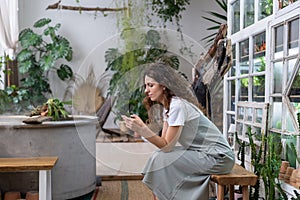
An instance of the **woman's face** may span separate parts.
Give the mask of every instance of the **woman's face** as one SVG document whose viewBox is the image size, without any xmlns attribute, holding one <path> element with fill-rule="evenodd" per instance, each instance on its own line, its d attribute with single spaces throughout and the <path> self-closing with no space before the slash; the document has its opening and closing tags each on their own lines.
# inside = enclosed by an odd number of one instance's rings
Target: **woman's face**
<svg viewBox="0 0 300 200">
<path fill-rule="evenodd" d="M 146 74 L 145 79 L 145 92 L 147 96 L 152 100 L 150 101 L 156 101 L 162 103 L 162 99 L 164 87 L 161 85 L 156 81 L 153 78 L 149 77 Z"/>
</svg>

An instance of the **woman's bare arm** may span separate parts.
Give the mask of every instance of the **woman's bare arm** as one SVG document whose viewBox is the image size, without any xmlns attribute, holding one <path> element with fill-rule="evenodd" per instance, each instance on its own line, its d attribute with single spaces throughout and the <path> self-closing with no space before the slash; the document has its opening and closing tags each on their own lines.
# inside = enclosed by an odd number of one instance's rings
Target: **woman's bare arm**
<svg viewBox="0 0 300 200">
<path fill-rule="evenodd" d="M 183 126 L 168 126 L 167 122 L 164 122 L 164 124 L 162 132 L 162 136 L 159 136 L 148 128 L 148 126 L 136 115 L 132 115 L 132 119 L 125 116 L 123 116 L 124 121 L 126 122 L 126 126 L 132 130 L 136 132 L 147 139 L 150 142 L 159 148 L 166 152 L 171 151 L 172 149 L 176 144 L 181 133 L 182 127 Z"/>
</svg>

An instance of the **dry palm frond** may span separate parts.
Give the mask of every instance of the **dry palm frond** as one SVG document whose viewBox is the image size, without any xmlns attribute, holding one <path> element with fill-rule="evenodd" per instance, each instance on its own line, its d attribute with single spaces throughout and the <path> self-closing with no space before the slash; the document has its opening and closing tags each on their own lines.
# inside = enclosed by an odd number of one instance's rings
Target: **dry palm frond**
<svg viewBox="0 0 300 200">
<path fill-rule="evenodd" d="M 73 86 L 70 85 L 65 95 L 65 99 L 68 96 L 72 98 L 74 111 L 83 114 L 92 114 L 99 110 L 105 100 L 104 95 L 106 87 L 109 83 L 105 83 L 109 80 L 108 78 L 109 74 L 102 74 L 100 77 L 96 78 L 93 68 L 93 67 L 90 66 L 88 76 L 85 78 L 78 76 L 75 78 Z"/>
</svg>

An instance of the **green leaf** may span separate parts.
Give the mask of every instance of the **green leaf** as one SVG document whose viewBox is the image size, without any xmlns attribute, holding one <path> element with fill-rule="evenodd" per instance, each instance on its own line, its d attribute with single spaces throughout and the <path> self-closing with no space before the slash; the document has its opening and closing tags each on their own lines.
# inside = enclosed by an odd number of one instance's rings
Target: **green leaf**
<svg viewBox="0 0 300 200">
<path fill-rule="evenodd" d="M 221 8 L 227 13 L 227 1 L 225 0 L 215 0 L 220 7 Z"/>
<path fill-rule="evenodd" d="M 108 64 L 109 67 L 116 58 L 120 57 L 121 54 L 119 52 L 117 48 L 109 48 L 109 49 L 105 51 L 105 62 L 109 63 Z"/>
<path fill-rule="evenodd" d="M 41 57 L 40 60 L 39 65 L 40 63 L 40 67 L 42 67 L 44 71 L 47 71 L 54 66 L 55 62 L 54 64 L 54 57 L 53 59 L 52 55 L 45 55 Z"/>
<path fill-rule="evenodd" d="M 62 37 L 58 36 L 57 39 L 56 44 L 55 42 L 52 46 L 52 53 L 54 58 L 56 59 L 70 57 L 70 54 L 72 57 L 72 48 L 70 46 L 69 41 Z"/>
<path fill-rule="evenodd" d="M 58 75 L 60 79 L 64 81 L 64 80 L 72 77 L 73 76 L 73 72 L 71 68 L 67 65 L 63 64 L 62 63 L 59 69 L 57 69 L 57 75 Z"/>
<path fill-rule="evenodd" d="M 47 18 L 44 18 L 40 19 L 34 23 L 33 27 L 38 28 L 40 28 L 50 23 L 51 21 L 51 19 Z"/>
<path fill-rule="evenodd" d="M 217 30 L 221 27 L 219 26 L 213 26 L 207 29 L 208 30 Z M 218 34 L 217 33 L 217 32 L 213 34 L 214 35 Z"/>
<path fill-rule="evenodd" d="M 221 26 L 222 23 L 211 18 L 207 17 L 202 17 L 205 19 L 216 24 L 220 24 Z"/>
<path fill-rule="evenodd" d="M 25 60 L 27 61 L 20 62 L 18 66 L 19 68 L 19 72 L 22 74 L 26 73 L 30 70 L 29 69 L 33 67 L 34 65 L 32 61 L 33 60 Z"/>
<path fill-rule="evenodd" d="M 20 62 L 18 63 L 23 62 L 27 60 L 32 58 L 31 57 L 33 56 L 33 54 L 32 50 L 28 49 L 25 49 L 21 50 L 17 56 L 17 61 Z"/>
<path fill-rule="evenodd" d="M 27 36 L 28 32 L 32 33 L 33 32 L 30 28 L 26 28 L 20 32 L 19 35 L 19 40 L 20 40 L 24 39 L 22 38 L 25 37 L 26 34 Z"/>
<path fill-rule="evenodd" d="M 32 30 L 28 29 L 27 30 L 23 32 L 23 30 L 20 34 L 19 40 L 21 44 L 22 47 L 25 48 L 25 49 L 30 47 L 31 46 L 37 46 L 41 45 L 41 44 L 43 40 L 42 41 L 42 36 L 35 33 Z"/>
<path fill-rule="evenodd" d="M 48 36 L 49 35 L 55 35 L 55 31 L 54 27 L 47 27 L 44 31 L 44 35 Z M 53 41 L 53 38 L 52 39 Z"/>
<path fill-rule="evenodd" d="M 220 19 L 220 20 L 224 20 L 225 24 L 226 23 L 227 17 L 226 15 L 222 15 L 222 14 L 211 11 L 208 12 L 208 13 L 213 16 Z"/>
<path fill-rule="evenodd" d="M 150 45 L 154 47 L 158 47 L 159 42 L 161 38 L 158 32 L 159 31 L 153 30 L 149 30 L 146 35 L 146 44 Z"/>
</svg>

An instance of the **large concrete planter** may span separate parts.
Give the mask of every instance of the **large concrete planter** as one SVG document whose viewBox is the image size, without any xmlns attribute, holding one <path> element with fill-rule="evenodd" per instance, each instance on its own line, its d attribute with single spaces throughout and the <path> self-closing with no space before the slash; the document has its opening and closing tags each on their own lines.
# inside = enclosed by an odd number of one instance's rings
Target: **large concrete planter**
<svg viewBox="0 0 300 200">
<path fill-rule="evenodd" d="M 63 200 L 78 197 L 88 193 L 94 190 L 96 185 L 96 170 L 95 147 L 95 141 L 97 130 L 97 118 L 88 116 L 74 116 L 74 120 L 51 122 L 45 122 L 39 125 L 28 125 L 21 122 L 26 116 L 0 116 L 0 157 L 21 157 L 44 156 L 58 156 L 59 159 L 52 171 L 52 195 L 54 200 Z M 38 190 L 38 174 L 35 172 L 25 173 L 4 173 L 0 174 L 0 187 L 2 191 L 15 190 L 24 192 L 34 190 Z"/>
</svg>

